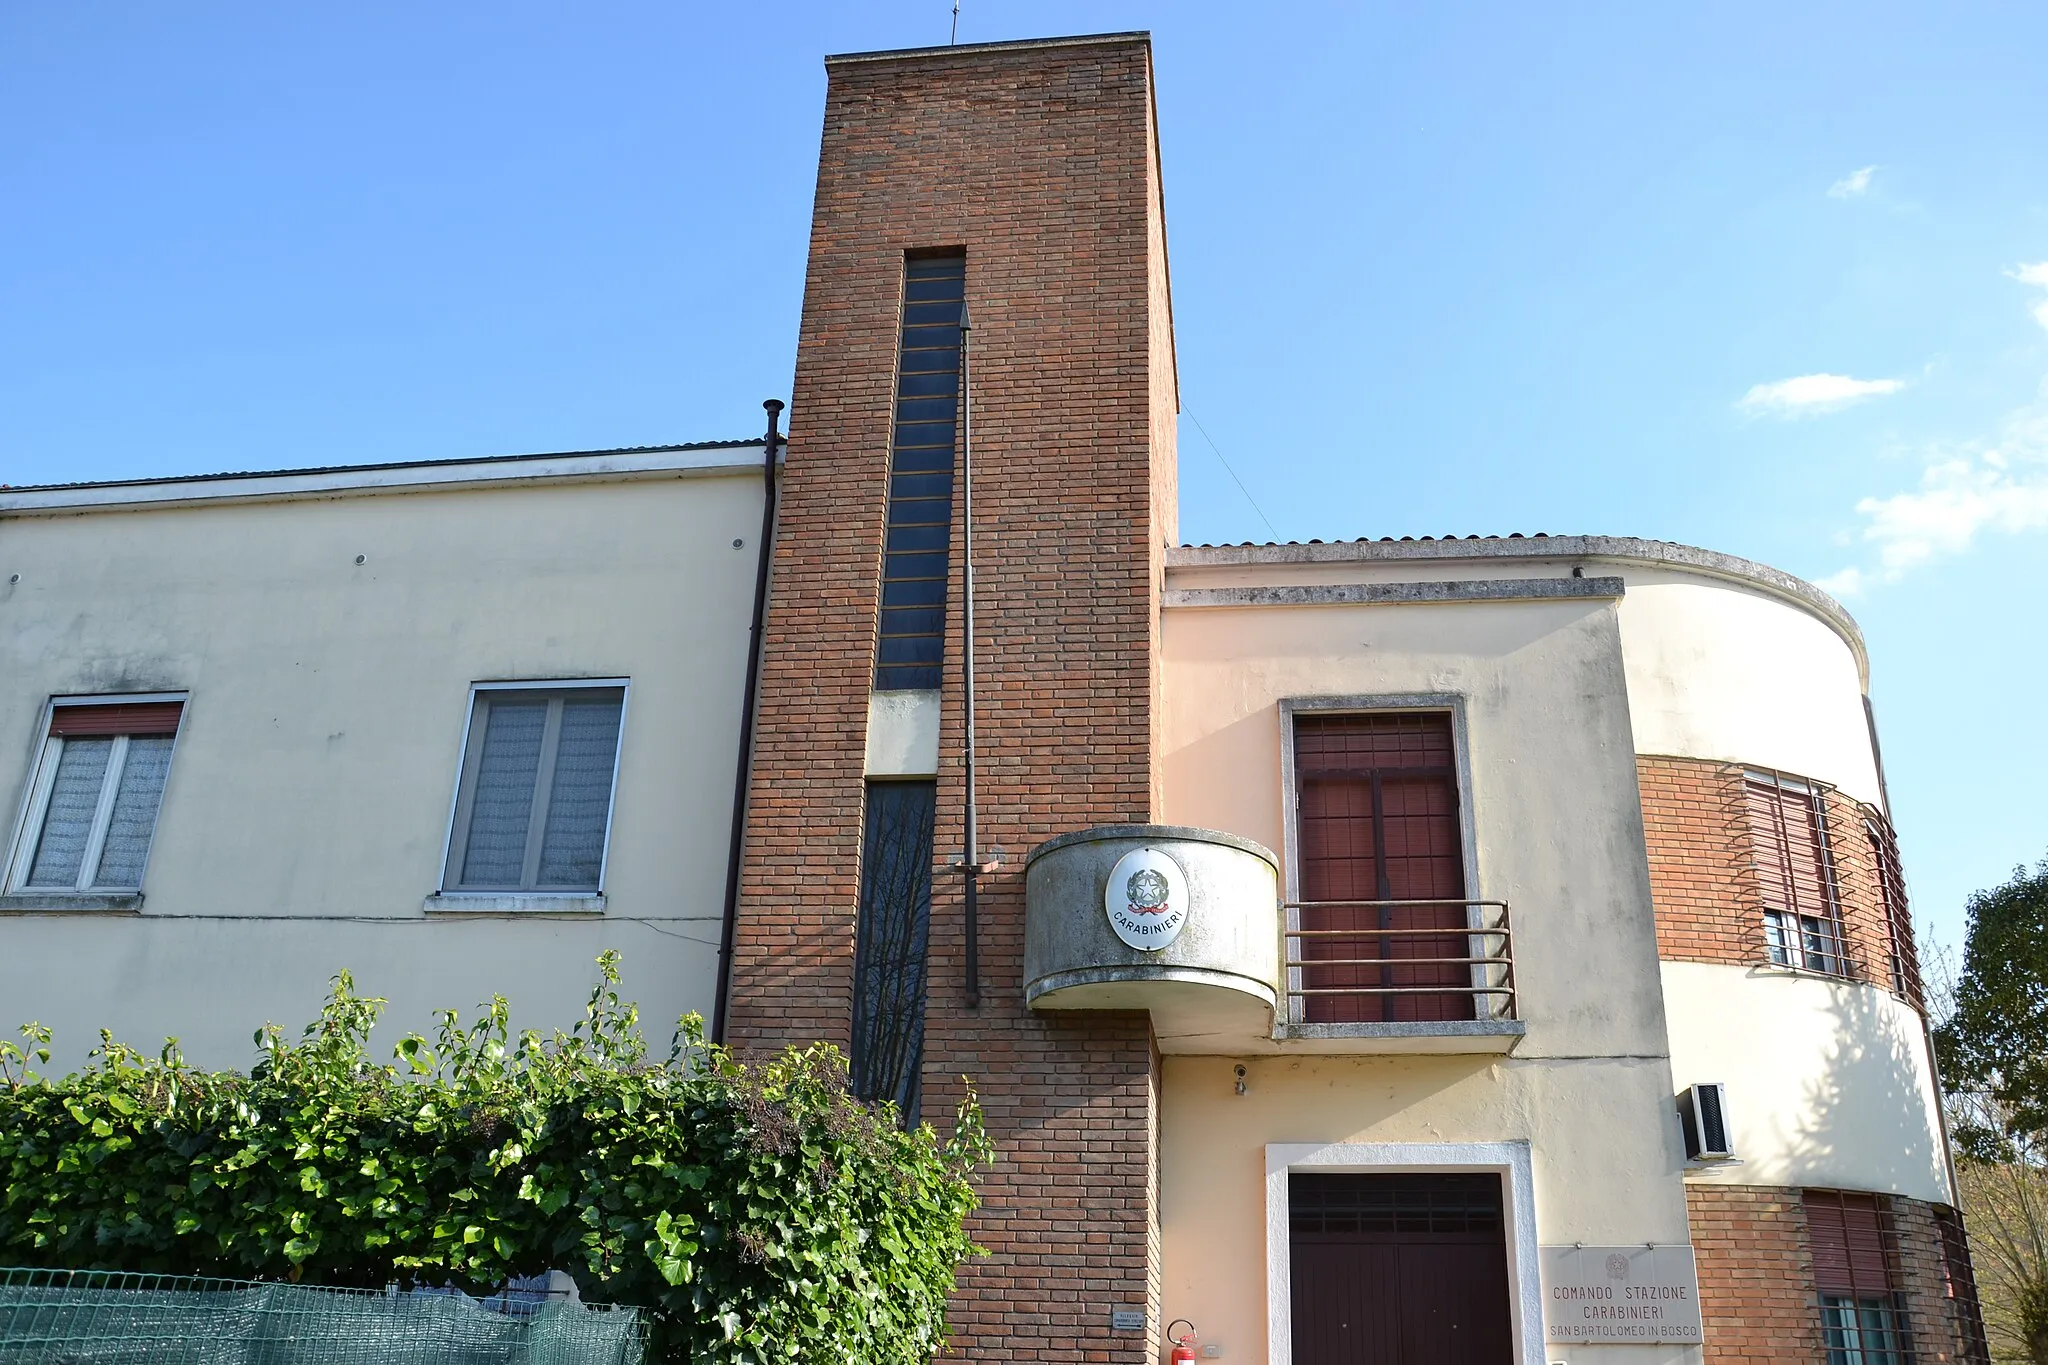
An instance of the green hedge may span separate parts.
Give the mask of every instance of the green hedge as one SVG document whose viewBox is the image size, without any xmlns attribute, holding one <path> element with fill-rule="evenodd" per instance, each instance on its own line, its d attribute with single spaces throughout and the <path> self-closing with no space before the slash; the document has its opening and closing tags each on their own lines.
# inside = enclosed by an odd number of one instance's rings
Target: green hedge
<svg viewBox="0 0 2048 1365">
<path fill-rule="evenodd" d="M 848 1097 L 841 1055 L 821 1045 L 748 1066 L 702 1040 L 698 1021 L 686 1018 L 666 1059 L 650 1058 L 633 1008 L 620 1003 L 616 955 L 607 954 L 584 1019 L 567 1033 L 510 1035 L 505 1000 L 494 999 L 468 1028 L 446 1010 L 433 1039 L 407 1036 L 388 1066 L 369 1060 L 366 1038 L 385 1001 L 358 996 L 343 972 L 320 1016 L 295 1043 L 273 1026 L 256 1033 L 261 1059 L 248 1075 L 187 1067 L 172 1040 L 154 1060 L 103 1035 L 86 1071 L 51 1081 L 28 1069 L 49 1059 L 47 1030 L 25 1027 L 26 1048 L 0 1042 L 0 1264 L 152 1271 L 365 1286 L 419 1282 L 493 1290 L 509 1277 L 568 1269 L 586 1298 L 654 1309 L 657 1352 L 670 1358 L 725 1363 L 813 1360 L 927 1362 L 945 1341 L 944 1308 L 958 1262 L 973 1251 L 963 1225 L 976 1200 L 966 1175 L 990 1154 L 976 1105 L 965 1103 L 949 1141 Z"/>
</svg>

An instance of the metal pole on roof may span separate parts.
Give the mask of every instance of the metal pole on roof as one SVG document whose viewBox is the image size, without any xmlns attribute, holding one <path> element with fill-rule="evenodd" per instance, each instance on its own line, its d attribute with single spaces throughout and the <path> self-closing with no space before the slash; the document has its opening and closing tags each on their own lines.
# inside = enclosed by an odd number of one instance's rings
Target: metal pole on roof
<svg viewBox="0 0 2048 1365">
<path fill-rule="evenodd" d="M 981 871 L 978 843 L 975 751 L 975 589 L 973 550 L 973 508 L 971 398 L 971 322 L 964 296 L 961 313 L 961 451 L 963 518 L 963 616 L 964 764 L 965 794 L 963 866 L 964 877 L 965 989 L 967 1006 L 978 1009 L 980 1002 L 978 947 L 978 877 Z"/>
<path fill-rule="evenodd" d="M 948 45 L 957 45 L 957 32 L 960 9 L 960 0 L 954 0 L 952 8 L 952 27 Z"/>
</svg>

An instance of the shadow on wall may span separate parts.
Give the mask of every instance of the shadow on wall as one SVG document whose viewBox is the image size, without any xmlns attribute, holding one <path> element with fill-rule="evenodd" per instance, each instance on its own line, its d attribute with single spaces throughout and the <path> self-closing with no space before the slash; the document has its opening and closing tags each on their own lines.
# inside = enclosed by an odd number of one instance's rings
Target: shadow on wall
<svg viewBox="0 0 2048 1365">
<path fill-rule="evenodd" d="M 1924 1083 L 1928 1070 L 1925 1039 L 1912 1009 L 1877 987 L 1824 983 L 1829 1004 L 1818 1012 L 1827 1022 L 1830 1040 L 1818 1065 L 1804 1080 L 1798 1103 L 1776 1122 L 1791 1175 L 1798 1183 L 1922 1197 L 1947 1187 L 1939 1134 Z"/>
</svg>

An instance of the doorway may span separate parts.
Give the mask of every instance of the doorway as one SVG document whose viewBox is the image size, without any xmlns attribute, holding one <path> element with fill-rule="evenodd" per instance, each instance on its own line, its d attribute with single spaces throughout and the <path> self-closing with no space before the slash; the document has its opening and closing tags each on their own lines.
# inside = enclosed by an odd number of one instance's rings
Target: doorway
<svg viewBox="0 0 2048 1365">
<path fill-rule="evenodd" d="M 1294 1365 L 1514 1365 L 1501 1176 L 1494 1174 L 1296 1174 L 1288 1175 L 1292 1356 Z"/>
</svg>

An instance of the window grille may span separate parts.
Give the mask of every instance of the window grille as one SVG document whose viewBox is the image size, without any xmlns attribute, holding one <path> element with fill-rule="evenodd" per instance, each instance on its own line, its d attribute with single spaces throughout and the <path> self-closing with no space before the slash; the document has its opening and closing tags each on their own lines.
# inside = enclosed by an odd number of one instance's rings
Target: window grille
<svg viewBox="0 0 2048 1365">
<path fill-rule="evenodd" d="M 1807 1190 L 1804 1197 L 1827 1365 L 1911 1365 L 1910 1329 L 1899 1288 L 1897 1238 L 1889 1200 L 1879 1196 L 1827 1190 Z"/>
<path fill-rule="evenodd" d="M 958 410 L 965 257 L 957 253 L 911 257 L 906 262 L 896 401 L 894 413 L 875 682 L 876 690 L 938 689 L 943 660 L 952 496 Z"/>
<path fill-rule="evenodd" d="M 1883 814 L 1866 807 L 1865 820 L 1885 923 L 1893 990 L 1917 1008 L 1923 1008 L 1924 992 L 1902 864 L 1893 828 Z"/>
<path fill-rule="evenodd" d="M 1935 1206 L 1934 1211 L 1943 1254 L 1944 1292 L 1951 1305 L 1960 1352 L 1958 1358 L 1965 1365 L 1990 1365 L 1991 1357 L 1963 1221 L 1960 1212 L 1953 1207 Z"/>
<path fill-rule="evenodd" d="M 134 894 L 140 889 L 183 708 L 183 700 L 131 699 L 55 703 L 32 780 L 7 886 L 14 891 L 45 895 Z"/>
<path fill-rule="evenodd" d="M 624 687 L 555 685 L 478 687 L 475 693 L 444 877 L 444 891 L 592 894 L 601 890 L 623 717 Z"/>
<path fill-rule="evenodd" d="M 1764 940 L 1767 959 L 1778 965 L 1832 975 L 1848 975 L 1852 972 L 1844 952 L 1838 880 L 1831 850 L 1822 788 L 1776 772 L 1749 771 L 1745 782 L 1751 849 L 1763 901 Z"/>
<path fill-rule="evenodd" d="M 1501 1177 L 1494 1174 L 1294 1174 L 1289 1175 L 1289 1215 L 1291 1231 L 1325 1233 L 1439 1233 L 1500 1232 L 1504 1221 Z"/>
<path fill-rule="evenodd" d="M 856 946 L 851 1077 L 854 1093 L 865 1100 L 897 1102 L 906 1127 L 918 1121 L 936 805 L 935 781 L 870 781 L 866 794 Z"/>
</svg>

